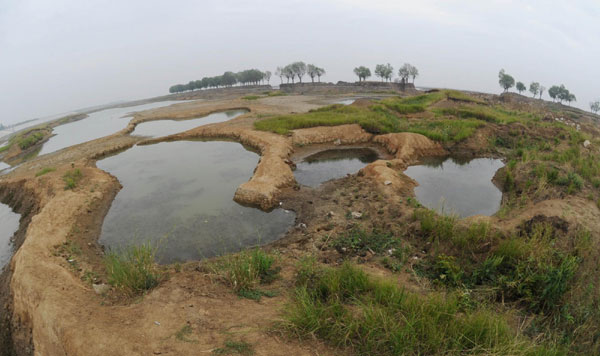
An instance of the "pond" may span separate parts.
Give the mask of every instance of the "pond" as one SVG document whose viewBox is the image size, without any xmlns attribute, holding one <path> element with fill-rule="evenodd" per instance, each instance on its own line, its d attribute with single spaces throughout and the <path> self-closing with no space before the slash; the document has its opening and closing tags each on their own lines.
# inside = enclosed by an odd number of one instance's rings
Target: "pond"
<svg viewBox="0 0 600 356">
<path fill-rule="evenodd" d="M 333 102 L 333 104 L 336 104 L 349 105 L 355 102 L 357 100 L 353 98 L 351 99 L 344 99 L 338 100 Z"/>
<path fill-rule="evenodd" d="M 334 149 L 330 149 L 319 152 L 306 157 L 302 161 L 297 164 L 294 174 L 297 182 L 305 186 L 316 187 L 329 180 L 341 178 L 349 174 L 355 173 L 363 167 L 379 158 L 378 153 L 370 148 L 338 148 Z"/>
<path fill-rule="evenodd" d="M 404 173 L 418 182 L 419 186 L 415 188 L 415 194 L 418 201 L 426 207 L 444 214 L 456 214 L 463 218 L 474 215 L 492 215 L 497 212 L 501 204 L 502 192 L 493 184 L 492 179 L 498 169 L 502 168 L 504 164 L 501 160 L 488 158 L 464 159 L 454 157 L 444 157 L 440 158 L 424 158 L 419 165 L 411 166 L 406 169 Z"/>
<path fill-rule="evenodd" d="M 130 118 L 124 116 L 130 113 L 166 106 L 180 102 L 178 101 L 165 101 L 127 107 L 108 109 L 92 113 L 85 119 L 58 126 L 53 129 L 53 136 L 44 144 L 39 154 L 40 155 L 51 153 L 61 149 L 110 135 L 123 129 L 128 125 Z"/>
<path fill-rule="evenodd" d="M 280 238 L 295 221 L 294 212 L 278 209 L 268 212 L 238 204 L 233 201 L 235 191 L 239 185 L 249 180 L 260 156 L 237 143 L 217 141 L 177 141 L 160 143 L 148 146 L 136 146 L 128 150 L 97 162 L 98 167 L 116 176 L 123 186 L 112 204 L 103 224 L 100 242 L 108 248 L 117 248 L 149 242 L 158 246 L 157 258 L 160 263 L 194 260 L 237 251 L 245 247 L 268 243 Z"/>
<path fill-rule="evenodd" d="M 166 136 L 186 131 L 199 126 L 227 121 L 244 114 L 248 112 L 247 110 L 229 110 L 229 111 L 213 113 L 203 117 L 185 120 L 159 120 L 146 122 L 139 124 L 131 134 L 134 135 L 155 137 L 162 136 Z"/>
<path fill-rule="evenodd" d="M 19 227 L 19 223 L 20 215 L 13 212 L 9 206 L 4 204 L 0 204 L 0 269 L 8 263 L 13 253 L 13 248 L 11 240 L 12 237 Z"/>
<path fill-rule="evenodd" d="M 11 167 L 11 166 L 3 162 L 0 162 L 0 173 L 1 173 L 5 170 Z"/>
</svg>

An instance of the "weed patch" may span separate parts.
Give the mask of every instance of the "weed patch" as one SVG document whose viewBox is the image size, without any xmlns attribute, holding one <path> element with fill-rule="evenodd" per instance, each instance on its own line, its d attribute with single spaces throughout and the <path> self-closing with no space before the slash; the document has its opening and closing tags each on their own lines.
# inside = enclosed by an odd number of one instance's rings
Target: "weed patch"
<svg viewBox="0 0 600 356">
<path fill-rule="evenodd" d="M 155 263 L 155 258 L 156 250 L 149 244 L 142 244 L 144 245 L 130 247 L 120 252 L 110 252 L 104 257 L 104 262 L 108 276 L 109 283 L 130 296 L 141 294 L 157 286 L 162 278 L 162 274 L 159 270 Z"/>
<path fill-rule="evenodd" d="M 278 276 L 280 268 L 275 266 L 275 256 L 267 253 L 259 249 L 244 251 L 238 254 L 225 256 L 215 263 L 212 267 L 215 272 L 239 295 L 251 299 L 260 299 L 261 296 L 274 296 L 267 292 L 257 289 L 258 284 L 268 284 L 275 280 Z"/>
<path fill-rule="evenodd" d="M 353 265 L 347 263 L 337 268 L 320 268 L 316 278 L 305 284 L 299 283 L 293 300 L 286 312 L 286 321 L 282 326 L 287 330 L 302 337 L 318 337 L 337 347 L 349 347 L 360 355 L 413 355 L 436 354 L 453 355 L 476 354 L 510 354 L 514 355 L 543 354 L 548 350 L 516 334 L 502 315 L 483 309 L 466 312 L 461 309 L 459 298 L 455 295 L 440 296 L 432 295 L 426 297 L 407 292 L 391 282 L 373 279 Z M 306 271 L 298 274 L 305 275 Z"/>
<path fill-rule="evenodd" d="M 50 167 L 46 167 L 36 173 L 35 176 L 38 177 L 54 171 L 57 169 Z"/>
<path fill-rule="evenodd" d="M 74 170 L 67 171 L 63 177 L 63 180 L 65 184 L 64 190 L 71 190 L 77 187 L 78 182 L 80 181 L 83 176 L 83 175 L 80 169 L 74 169 Z"/>
</svg>

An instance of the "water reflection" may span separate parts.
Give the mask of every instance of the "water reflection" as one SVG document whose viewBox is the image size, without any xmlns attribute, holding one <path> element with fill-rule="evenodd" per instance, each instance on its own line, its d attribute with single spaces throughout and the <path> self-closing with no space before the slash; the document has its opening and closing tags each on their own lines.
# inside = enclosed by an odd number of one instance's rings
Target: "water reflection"
<svg viewBox="0 0 600 356">
<path fill-rule="evenodd" d="M 322 151 L 307 157 L 301 162 L 297 164 L 297 169 L 293 172 L 298 183 L 308 186 L 315 187 L 326 181 L 343 177 L 349 174 L 355 173 L 366 165 L 378 159 L 378 154 L 374 150 L 367 148 L 347 148 L 343 149 L 333 149 Z"/>
<path fill-rule="evenodd" d="M 53 129 L 53 136 L 44 144 L 41 150 L 40 155 L 51 153 L 67 147 L 86 142 L 112 134 L 125 128 L 129 122 L 129 118 L 123 116 L 133 112 L 146 110 L 171 105 L 179 101 L 165 101 L 129 107 L 108 109 L 92 113 L 85 119 L 58 126 Z"/>
<path fill-rule="evenodd" d="M 496 171 L 504 166 L 501 160 L 482 158 L 477 159 L 453 157 L 429 158 L 422 160 L 421 165 L 411 166 L 404 173 L 416 180 L 420 185 L 414 189 L 418 202 L 429 208 L 445 214 L 457 214 L 463 217 L 475 215 L 493 215 L 500 207 L 502 192 L 491 182 Z"/>
<path fill-rule="evenodd" d="M 182 120 L 161 120 L 145 122 L 137 125 L 132 135 L 149 136 L 151 137 L 166 136 L 186 131 L 199 126 L 227 121 L 248 112 L 247 110 L 229 110 L 229 111 L 213 113 L 206 116 L 194 119 Z"/>
<path fill-rule="evenodd" d="M 13 252 L 13 248 L 11 239 L 15 232 L 18 231 L 20 215 L 13 212 L 11 208 L 4 204 L 0 204 L 0 269 L 9 262 Z"/>
<path fill-rule="evenodd" d="M 269 212 L 239 205 L 233 201 L 235 189 L 250 178 L 258 161 L 258 155 L 237 143 L 212 141 L 179 141 L 161 143 L 149 146 L 136 146 L 124 152 L 97 162 L 98 167 L 116 176 L 123 185 L 104 221 L 100 242 L 106 246 L 116 248 L 148 241 L 159 245 L 158 259 L 162 263 L 198 259 L 238 250 L 244 247 L 271 242 L 282 236 L 293 223 L 296 216 L 291 212 L 279 209 Z"/>
</svg>

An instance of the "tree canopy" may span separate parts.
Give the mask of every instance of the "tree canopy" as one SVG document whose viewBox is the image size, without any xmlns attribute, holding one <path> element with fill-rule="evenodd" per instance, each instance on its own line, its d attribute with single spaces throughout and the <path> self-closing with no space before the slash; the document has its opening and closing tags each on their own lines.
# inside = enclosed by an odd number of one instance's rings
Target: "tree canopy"
<svg viewBox="0 0 600 356">
<path fill-rule="evenodd" d="M 361 81 L 365 81 L 367 78 L 371 76 L 371 72 L 370 69 L 364 66 L 360 66 L 353 69 L 354 73 L 354 74 L 358 76 L 359 78 L 359 82 Z"/>
<path fill-rule="evenodd" d="M 540 83 L 536 82 L 531 82 L 529 87 L 529 91 L 531 92 L 533 97 L 534 97 L 539 93 L 540 89 Z"/>
<path fill-rule="evenodd" d="M 376 76 L 381 77 L 382 81 L 386 80 L 387 81 L 391 81 L 391 80 L 393 76 L 393 67 L 388 63 L 386 64 L 380 64 L 376 65 L 375 72 L 374 70 Z"/>
<path fill-rule="evenodd" d="M 570 104 L 571 102 L 576 101 L 576 96 L 569 91 L 564 85 L 559 85 L 561 86 L 553 85 L 548 91 L 548 93 L 553 100 L 554 101 L 558 100 L 559 104 L 565 101 Z"/>
<path fill-rule="evenodd" d="M 517 91 L 521 94 L 522 92 L 526 90 L 526 86 L 521 82 L 520 81 L 516 83 L 516 87 Z"/>
<path fill-rule="evenodd" d="M 196 89 L 201 89 L 225 87 L 230 87 L 237 84 L 242 85 L 258 85 L 264 80 L 269 81 L 271 74 L 269 71 L 263 72 L 257 69 L 250 69 L 235 73 L 230 71 L 225 72 L 223 75 L 211 77 L 205 77 L 200 80 L 191 81 L 186 84 L 178 84 L 174 85 L 169 88 L 169 93 L 178 93 L 188 91 L 192 91 Z"/>
<path fill-rule="evenodd" d="M 596 101 L 590 103 L 590 108 L 593 113 L 597 114 L 600 110 L 600 100 L 596 100 Z M 2 126 L 0 123 L 0 127 Z"/>
<path fill-rule="evenodd" d="M 324 69 L 312 64 L 308 64 L 307 67 L 307 73 L 311 79 L 311 80 L 314 84 L 314 78 L 318 76 L 318 80 L 320 83 L 320 77 L 325 74 L 325 70 Z"/>
<path fill-rule="evenodd" d="M 515 85 L 515 81 L 513 77 L 507 74 L 506 74 L 504 69 L 501 69 L 498 76 L 499 76 L 499 82 L 500 86 L 504 89 L 504 92 L 508 91 L 509 89 Z"/>
</svg>

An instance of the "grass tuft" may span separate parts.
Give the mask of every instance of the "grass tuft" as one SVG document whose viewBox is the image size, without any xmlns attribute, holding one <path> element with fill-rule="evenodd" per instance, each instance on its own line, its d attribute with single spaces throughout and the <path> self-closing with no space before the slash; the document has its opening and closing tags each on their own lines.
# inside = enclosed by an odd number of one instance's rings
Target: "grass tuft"
<svg viewBox="0 0 600 356">
<path fill-rule="evenodd" d="M 223 257 L 212 266 L 213 270 L 224 279 L 229 286 L 240 296 L 252 299 L 260 299 L 261 296 L 273 296 L 272 292 L 262 291 L 257 288 L 259 284 L 268 284 L 275 280 L 278 276 L 280 268 L 275 266 L 275 256 L 267 253 L 259 249 L 253 249 L 236 254 Z"/>
<path fill-rule="evenodd" d="M 35 176 L 38 177 L 54 171 L 57 169 L 50 167 L 46 167 L 36 173 Z"/>
<path fill-rule="evenodd" d="M 71 190 L 77 187 L 78 182 L 80 181 L 83 176 L 81 170 L 77 168 L 78 169 L 71 170 L 65 173 L 66 174 L 63 176 L 63 180 L 65 184 L 64 190 Z"/>
<path fill-rule="evenodd" d="M 145 244 L 138 246 L 132 246 L 120 252 L 110 252 L 104 257 L 104 262 L 108 276 L 108 280 L 111 285 L 131 296 L 145 293 L 158 285 L 162 277 L 162 275 L 155 263 L 155 259 L 156 249 L 149 244 Z"/>
</svg>

